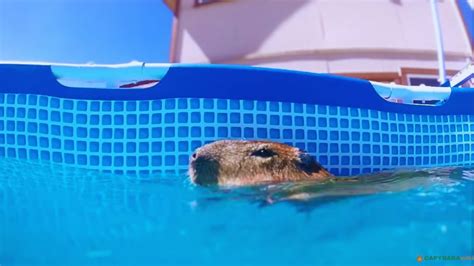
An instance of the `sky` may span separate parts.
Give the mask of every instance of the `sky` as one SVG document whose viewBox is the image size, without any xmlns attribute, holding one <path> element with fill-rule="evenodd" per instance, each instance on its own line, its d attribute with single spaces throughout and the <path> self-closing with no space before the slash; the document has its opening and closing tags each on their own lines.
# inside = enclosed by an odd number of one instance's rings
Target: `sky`
<svg viewBox="0 0 474 266">
<path fill-rule="evenodd" d="M 94 63 L 101 64 L 124 63 L 134 60 L 146 62 L 168 62 L 172 23 L 172 15 L 169 9 L 164 5 L 162 0 L 0 0 L 0 61 L 43 61 L 61 63 Z M 467 20 L 466 25 L 474 43 L 474 23 L 468 23 L 474 20 L 473 10 L 474 0 L 457 0 L 463 14 Z"/>
<path fill-rule="evenodd" d="M 471 45 L 473 45 L 474 47 L 474 0 L 457 0 L 460 10 L 464 18 L 467 32 L 470 37 Z"/>
<path fill-rule="evenodd" d="M 125 63 L 133 60 L 160 63 L 169 61 L 169 51 L 172 28 L 172 15 L 169 9 L 163 4 L 162 0 L 0 0 L 0 61 L 42 61 L 62 63 L 92 63 L 102 64 Z"/>
</svg>

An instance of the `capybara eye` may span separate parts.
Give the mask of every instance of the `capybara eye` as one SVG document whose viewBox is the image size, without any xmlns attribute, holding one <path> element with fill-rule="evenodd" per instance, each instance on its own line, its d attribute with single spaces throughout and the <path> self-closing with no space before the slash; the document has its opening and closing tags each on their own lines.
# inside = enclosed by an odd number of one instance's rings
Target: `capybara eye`
<svg viewBox="0 0 474 266">
<path fill-rule="evenodd" d="M 264 149 L 260 149 L 253 152 L 252 153 L 251 155 L 254 156 L 266 158 L 271 157 L 275 155 L 276 155 L 276 153 L 269 149 L 263 148 Z"/>
</svg>

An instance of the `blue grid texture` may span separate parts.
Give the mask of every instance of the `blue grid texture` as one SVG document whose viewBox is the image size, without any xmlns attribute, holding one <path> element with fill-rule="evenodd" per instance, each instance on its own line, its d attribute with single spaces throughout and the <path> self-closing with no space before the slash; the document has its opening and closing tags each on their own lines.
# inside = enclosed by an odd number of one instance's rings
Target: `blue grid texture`
<svg viewBox="0 0 474 266">
<path fill-rule="evenodd" d="M 366 109 L 294 103 L 241 100 L 206 99 L 189 98 L 142 101 L 106 101 L 63 99 L 54 97 L 24 94 L 0 94 L 0 157 L 52 161 L 58 163 L 72 164 L 91 169 L 123 173 L 179 172 L 187 170 L 189 155 L 199 146 L 220 139 L 268 139 L 293 145 L 310 153 L 335 175 L 353 175 L 393 168 L 427 167 L 474 164 L 474 115 L 427 115 L 392 113 Z"/>
</svg>

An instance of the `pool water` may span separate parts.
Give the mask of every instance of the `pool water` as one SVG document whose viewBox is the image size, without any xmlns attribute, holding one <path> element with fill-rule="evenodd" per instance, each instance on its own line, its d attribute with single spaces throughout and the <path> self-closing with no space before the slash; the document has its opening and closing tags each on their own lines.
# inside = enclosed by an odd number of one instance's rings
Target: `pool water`
<svg viewBox="0 0 474 266">
<path fill-rule="evenodd" d="M 188 182 L 186 176 L 122 176 L 50 164 L 1 158 L 0 163 L 0 265 L 41 264 L 56 265 L 81 264 L 144 264 L 163 265 L 167 264 L 220 265 L 369 265 L 417 265 L 416 256 L 474 256 L 474 169 L 464 168 L 417 171 L 391 174 L 390 179 L 369 184 L 379 192 L 366 195 L 315 194 L 302 200 L 290 200 L 295 187 L 288 185 L 238 189 L 223 189 L 195 187 Z M 472 265 L 474 261 L 429 261 L 424 265 Z M 397 187 L 400 178 L 405 185 Z"/>
</svg>

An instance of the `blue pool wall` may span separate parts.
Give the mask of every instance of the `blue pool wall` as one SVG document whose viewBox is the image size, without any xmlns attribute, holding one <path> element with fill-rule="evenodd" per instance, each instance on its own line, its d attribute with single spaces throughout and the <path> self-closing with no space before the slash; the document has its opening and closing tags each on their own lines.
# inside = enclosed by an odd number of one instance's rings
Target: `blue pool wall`
<svg viewBox="0 0 474 266">
<path fill-rule="evenodd" d="M 145 173 L 186 171 L 189 156 L 198 146 L 220 139 L 268 139 L 293 145 L 309 152 L 335 175 L 355 175 L 384 169 L 474 164 L 474 93 L 472 89 L 454 88 L 447 103 L 439 106 L 404 105 L 387 102 L 378 95 L 369 81 L 293 71 L 263 69 L 247 67 L 172 65 L 160 84 L 148 89 L 99 89 L 69 88 L 58 83 L 49 66 L 27 65 L 0 65 L 0 156 L 24 159 L 43 160 L 76 165 L 87 168 L 120 173 Z"/>
</svg>

